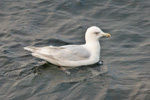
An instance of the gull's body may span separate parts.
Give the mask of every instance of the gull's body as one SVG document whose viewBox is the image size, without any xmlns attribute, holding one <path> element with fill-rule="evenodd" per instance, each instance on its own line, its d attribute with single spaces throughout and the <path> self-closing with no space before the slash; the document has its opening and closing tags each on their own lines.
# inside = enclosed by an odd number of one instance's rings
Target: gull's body
<svg viewBox="0 0 150 100">
<path fill-rule="evenodd" d="M 106 33 L 105 34 L 102 30 L 95 26 L 91 26 L 93 27 L 88 28 L 85 35 L 85 39 L 86 43 L 82 45 L 74 45 L 56 46 L 38 47 L 24 47 L 24 49 L 25 49 L 32 52 L 32 55 L 38 58 L 44 59 L 45 60 L 53 64 L 60 66 L 68 67 L 71 68 L 85 65 L 89 65 L 97 63 L 100 59 L 100 47 L 99 38 L 103 36 L 111 37 L 110 36 L 110 34 Z"/>
</svg>

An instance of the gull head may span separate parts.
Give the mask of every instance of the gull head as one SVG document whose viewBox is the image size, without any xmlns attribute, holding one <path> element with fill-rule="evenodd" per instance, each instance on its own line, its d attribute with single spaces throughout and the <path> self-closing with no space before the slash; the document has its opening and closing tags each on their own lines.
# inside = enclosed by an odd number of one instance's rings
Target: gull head
<svg viewBox="0 0 150 100">
<path fill-rule="evenodd" d="M 110 37 L 112 36 L 108 33 L 103 32 L 101 29 L 96 26 L 92 26 L 88 28 L 86 32 L 85 37 L 86 41 L 96 41 L 94 40 L 98 41 L 101 37 L 105 36 L 106 37 Z"/>
</svg>

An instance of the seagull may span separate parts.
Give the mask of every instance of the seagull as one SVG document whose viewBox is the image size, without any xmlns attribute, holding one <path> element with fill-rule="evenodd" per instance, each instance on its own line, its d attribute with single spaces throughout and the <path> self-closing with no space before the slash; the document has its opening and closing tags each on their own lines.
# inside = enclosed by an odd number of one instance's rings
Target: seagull
<svg viewBox="0 0 150 100">
<path fill-rule="evenodd" d="M 99 27 L 95 26 L 91 26 L 86 30 L 85 37 L 85 44 L 77 45 L 73 45 L 55 46 L 51 46 L 53 45 L 42 47 L 38 47 L 30 46 L 24 47 L 24 49 L 30 51 L 32 55 L 33 56 L 42 59 L 51 63 L 58 66 L 62 67 L 73 68 L 81 66 L 91 65 L 96 63 L 100 61 L 100 51 L 101 49 L 99 39 L 104 36 L 106 37 L 110 37 L 112 36 L 108 33 L 103 32 Z"/>
</svg>

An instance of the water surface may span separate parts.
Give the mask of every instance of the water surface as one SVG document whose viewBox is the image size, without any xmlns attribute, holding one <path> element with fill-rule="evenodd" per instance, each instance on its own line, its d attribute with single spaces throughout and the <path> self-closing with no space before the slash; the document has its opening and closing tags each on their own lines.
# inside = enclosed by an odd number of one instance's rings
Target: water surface
<svg viewBox="0 0 150 100">
<path fill-rule="evenodd" d="M 150 24 L 150 1 L 146 0 L 80 0 L 60 0 L 62 1 L 53 0 L 0 0 L 0 72 L 0 99 L 3 100 L 150 100 L 150 32 L 149 28 Z M 71 69 L 71 75 L 67 75 L 56 66 L 51 64 L 43 65 L 39 63 L 41 60 L 33 57 L 26 51 L 22 48 L 29 45 L 34 46 L 40 46 L 57 45 L 57 46 L 69 44 L 81 44 L 85 42 L 84 35 L 86 29 L 93 25 L 95 25 L 102 28 L 103 31 L 111 33 L 112 37 L 110 38 L 103 38 L 100 40 L 102 48 L 101 58 L 104 62 L 103 66 L 94 65 L 81 68 Z"/>
</svg>

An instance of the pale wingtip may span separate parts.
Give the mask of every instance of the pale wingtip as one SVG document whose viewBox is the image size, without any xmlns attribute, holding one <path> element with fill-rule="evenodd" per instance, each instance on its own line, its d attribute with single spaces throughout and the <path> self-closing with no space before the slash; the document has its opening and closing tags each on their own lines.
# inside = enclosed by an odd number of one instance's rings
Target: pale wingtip
<svg viewBox="0 0 150 100">
<path fill-rule="evenodd" d="M 26 47 L 22 47 L 26 50 L 28 48 Z"/>
<path fill-rule="evenodd" d="M 23 47 L 24 49 L 32 52 L 34 50 L 29 47 Z"/>
<path fill-rule="evenodd" d="M 22 47 L 26 50 L 28 50 L 30 48 L 26 47 Z"/>
</svg>

